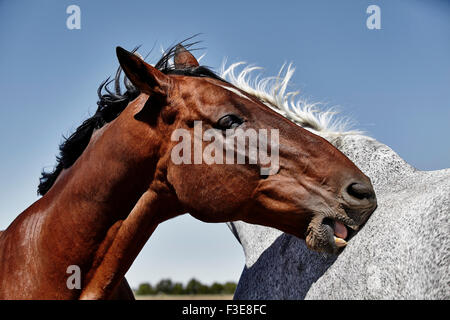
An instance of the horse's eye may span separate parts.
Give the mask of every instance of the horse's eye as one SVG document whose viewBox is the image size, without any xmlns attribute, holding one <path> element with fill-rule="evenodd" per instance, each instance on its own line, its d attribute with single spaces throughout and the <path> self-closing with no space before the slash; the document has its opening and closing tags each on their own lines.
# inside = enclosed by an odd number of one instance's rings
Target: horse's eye
<svg viewBox="0 0 450 320">
<path fill-rule="evenodd" d="M 243 120 L 237 116 L 232 114 L 231 114 L 221 117 L 217 122 L 217 128 L 221 129 L 223 130 L 236 128 L 238 126 L 243 123 Z"/>
</svg>

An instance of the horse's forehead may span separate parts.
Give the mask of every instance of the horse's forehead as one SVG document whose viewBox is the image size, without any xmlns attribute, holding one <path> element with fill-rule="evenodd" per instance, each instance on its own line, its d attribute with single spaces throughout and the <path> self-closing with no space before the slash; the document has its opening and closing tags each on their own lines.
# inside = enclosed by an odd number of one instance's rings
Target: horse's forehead
<svg viewBox="0 0 450 320">
<path fill-rule="evenodd" d="M 209 110 L 213 110 L 217 111 L 217 106 L 228 106 L 232 105 L 248 116 L 253 115 L 258 115 L 259 121 L 266 121 L 275 122 L 281 126 L 288 124 L 298 127 L 262 103 L 259 99 L 227 82 L 216 79 L 203 77 L 176 76 L 180 85 L 178 86 L 179 94 L 186 100 L 192 99 L 195 100 L 195 105 L 199 106 L 203 111 Z M 204 109 L 205 105 L 213 108 Z"/>
<path fill-rule="evenodd" d="M 216 95 L 221 93 L 219 91 L 219 86 L 215 83 L 209 80 L 208 78 L 198 77 L 182 76 L 184 77 L 178 77 L 179 86 L 177 86 L 181 93 L 185 97 L 190 95 L 194 96 L 198 98 L 204 97 L 209 98 L 219 98 L 221 97 Z M 211 93 L 216 93 L 212 96 Z"/>
</svg>

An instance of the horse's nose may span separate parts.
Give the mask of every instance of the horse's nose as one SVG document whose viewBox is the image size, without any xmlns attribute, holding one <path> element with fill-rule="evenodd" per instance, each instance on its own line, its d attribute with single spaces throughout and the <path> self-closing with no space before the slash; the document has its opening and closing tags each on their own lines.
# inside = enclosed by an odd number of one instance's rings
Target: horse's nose
<svg viewBox="0 0 450 320">
<path fill-rule="evenodd" d="M 375 193 L 372 187 L 372 186 L 362 183 L 351 183 L 347 188 L 347 193 L 353 197 L 362 200 L 362 199 L 366 199 L 370 200 L 371 199 L 375 199 Z"/>
<path fill-rule="evenodd" d="M 375 193 L 373 188 L 371 184 L 366 182 L 351 182 L 347 187 L 344 192 L 344 198 L 350 206 L 371 208 L 369 207 L 376 207 L 377 203 Z"/>
</svg>

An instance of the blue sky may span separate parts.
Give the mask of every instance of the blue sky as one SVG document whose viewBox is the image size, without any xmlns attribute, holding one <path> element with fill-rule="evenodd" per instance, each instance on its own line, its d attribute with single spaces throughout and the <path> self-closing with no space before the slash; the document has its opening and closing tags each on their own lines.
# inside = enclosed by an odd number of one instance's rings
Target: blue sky
<svg viewBox="0 0 450 320">
<path fill-rule="evenodd" d="M 275 75 L 284 62 L 293 62 L 297 69 L 292 82 L 292 89 L 299 89 L 309 101 L 320 101 L 329 106 L 338 106 L 344 115 L 354 120 L 358 128 L 391 147 L 412 165 L 423 170 L 434 170 L 450 167 L 450 3 L 446 1 L 399 0 L 395 1 L 365 0 L 345 1 L 167 1 L 22 1 L 0 0 L 0 159 L 0 229 L 6 228 L 16 216 L 37 199 L 36 189 L 41 168 L 53 166 L 62 134 L 69 134 L 96 109 L 96 90 L 100 82 L 116 70 L 115 46 L 119 45 L 129 49 L 142 43 L 142 52 L 147 52 L 156 44 L 150 62 L 156 62 L 159 46 L 165 47 L 199 32 L 206 55 L 202 63 L 218 69 L 225 56 L 231 62 L 243 60 L 263 67 L 266 76 Z M 185 282 L 193 276 L 204 282 L 238 280 L 244 261 L 242 250 L 224 224 L 206 224 L 186 215 L 161 224 L 126 275 L 133 286 L 144 281 L 155 282 L 164 277 Z M 371 3 L 381 7 L 381 30 L 368 30 L 366 26 L 366 9 Z M 81 30 L 69 30 L 66 26 L 66 7 L 76 3 L 81 9 Z"/>
</svg>

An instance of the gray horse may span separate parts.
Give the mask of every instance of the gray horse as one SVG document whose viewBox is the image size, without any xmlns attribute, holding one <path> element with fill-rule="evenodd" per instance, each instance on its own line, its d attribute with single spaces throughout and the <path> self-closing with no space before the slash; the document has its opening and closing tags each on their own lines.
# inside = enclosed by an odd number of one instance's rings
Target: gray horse
<svg viewBox="0 0 450 320">
<path fill-rule="evenodd" d="M 250 81 L 243 76 L 234 76 L 235 64 L 222 74 L 240 88 L 255 95 L 272 108 L 299 124 L 326 138 L 345 154 L 371 179 L 377 195 L 378 207 L 362 230 L 350 240 L 343 252 L 338 256 L 313 252 L 307 249 L 304 241 L 274 229 L 240 222 L 233 222 L 228 225 L 244 249 L 246 261 L 234 298 L 239 299 L 450 299 L 450 231 L 448 219 L 450 211 L 450 169 L 435 171 L 420 171 L 412 167 L 387 146 L 358 132 L 340 131 L 330 125 L 330 114 L 314 114 L 313 106 L 299 103 L 289 105 L 290 93 L 285 93 L 287 83 L 292 75 L 291 68 L 287 69 L 284 77 L 277 77 L 271 88 L 267 90 L 268 83 L 254 87 L 249 85 Z"/>
</svg>

